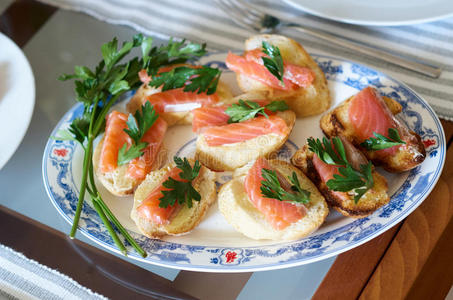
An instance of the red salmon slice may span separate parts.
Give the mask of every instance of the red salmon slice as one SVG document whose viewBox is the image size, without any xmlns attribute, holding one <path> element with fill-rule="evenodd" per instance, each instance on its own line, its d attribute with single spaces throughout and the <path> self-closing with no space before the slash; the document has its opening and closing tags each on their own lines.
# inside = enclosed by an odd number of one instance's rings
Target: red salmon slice
<svg viewBox="0 0 453 300">
<path fill-rule="evenodd" d="M 373 132 L 375 132 L 387 136 L 389 128 L 395 127 L 395 123 L 393 120 L 393 116 L 383 101 L 380 95 L 372 87 L 367 87 L 354 96 L 350 103 L 349 110 L 349 119 L 354 128 L 357 137 L 362 141 L 370 137 L 374 137 Z"/>
<path fill-rule="evenodd" d="M 286 63 L 284 61 L 284 72 L 283 76 L 284 80 L 286 79 L 290 81 L 294 84 L 300 87 L 306 87 L 312 84 L 315 78 L 315 74 L 310 68 L 299 66 L 294 64 Z M 254 62 L 264 66 L 262 59 L 262 57 L 269 57 L 264 53 L 263 53 L 261 49 L 255 49 L 246 52 L 245 55 L 246 60 Z"/>
<path fill-rule="evenodd" d="M 184 92 L 183 89 L 185 88 L 179 88 L 153 94 L 147 97 L 147 100 L 153 105 L 155 109 L 158 113 L 169 112 L 174 112 L 191 111 L 197 108 L 207 106 L 211 106 L 219 102 L 219 98 L 217 93 L 212 94 L 208 95 L 204 93 L 197 94 L 196 92 Z"/>
<path fill-rule="evenodd" d="M 117 168 L 118 152 L 121 147 L 126 143 L 129 145 L 131 144 L 131 140 L 128 134 L 123 130 L 127 128 L 126 120 L 127 122 L 128 115 L 117 111 L 112 111 L 107 117 L 106 126 L 103 145 L 102 146 L 100 158 L 100 171 L 104 173 L 108 173 L 112 172 Z"/>
<path fill-rule="evenodd" d="M 178 167 L 174 167 L 167 172 L 162 179 L 156 188 L 152 190 L 145 200 L 137 207 L 137 212 L 143 217 L 155 224 L 163 225 L 169 223 L 169 219 L 173 212 L 178 205 L 177 201 L 173 206 L 168 206 L 167 208 L 163 208 L 159 207 L 160 200 L 159 199 L 163 196 L 162 191 L 169 190 L 161 185 L 170 177 L 179 181 L 183 181 L 179 175 L 181 171 Z"/>
<path fill-rule="evenodd" d="M 217 146 L 245 141 L 260 136 L 273 133 L 278 135 L 285 136 L 289 134 L 290 130 L 285 121 L 281 118 L 275 115 L 272 115 L 267 118 L 263 116 L 258 117 L 238 123 L 233 123 L 221 126 L 209 127 L 203 133 L 206 143 L 210 146 Z"/>
<path fill-rule="evenodd" d="M 261 192 L 261 181 L 264 180 L 261 173 L 263 168 L 272 169 L 264 158 L 258 158 L 247 174 L 244 183 L 245 190 L 252 204 L 262 213 L 263 213 L 266 219 L 273 228 L 277 230 L 282 230 L 305 216 L 307 212 L 305 206 L 301 205 L 295 205 L 291 203 L 270 198 L 264 197 Z"/>
<path fill-rule="evenodd" d="M 336 174 L 340 174 L 338 170 L 339 167 L 334 165 L 330 165 L 325 163 L 315 154 L 313 156 L 312 162 L 322 181 L 325 183 L 329 180 L 334 178 L 333 175 Z M 341 199 L 345 199 L 345 200 L 349 199 L 349 197 L 346 193 L 342 192 L 334 191 L 329 191 Z"/>
<path fill-rule="evenodd" d="M 112 111 L 107 117 L 105 134 L 100 157 L 100 170 L 104 173 L 109 173 L 114 171 L 118 166 L 118 151 L 126 142 L 129 147 L 132 143 L 132 141 L 128 134 L 123 130 L 127 128 L 127 123 L 128 115 L 117 111 Z M 144 179 L 146 175 L 151 169 L 160 149 L 167 127 L 166 123 L 163 119 L 158 118 L 151 128 L 147 131 L 142 139 L 143 142 L 150 143 L 144 151 L 144 155 L 129 162 L 127 174 L 133 178 L 140 180 Z"/>
<path fill-rule="evenodd" d="M 144 154 L 141 156 L 130 161 L 128 167 L 128 175 L 140 181 L 144 180 L 147 174 L 151 171 L 152 167 L 159 155 L 158 156 L 167 128 L 167 124 L 163 119 L 159 117 L 152 126 L 145 134 L 142 139 L 143 142 L 147 142 L 148 146 L 144 150 Z"/>
<path fill-rule="evenodd" d="M 294 90 L 300 87 L 307 87 L 314 81 L 315 75 L 311 69 L 291 64 L 284 63 L 284 72 L 283 77 L 284 87 L 281 83 L 275 76 L 271 74 L 263 64 L 261 57 L 266 56 L 260 49 L 254 49 L 256 50 L 247 51 L 244 57 L 229 53 L 226 60 L 227 67 L 237 73 L 243 74 L 272 88 L 287 91 Z"/>
<path fill-rule="evenodd" d="M 202 107 L 196 109 L 192 111 L 193 117 L 192 124 L 192 128 L 193 132 L 198 133 L 205 127 L 225 125 L 227 124 L 229 117 L 225 112 L 226 107 Z"/>
<path fill-rule="evenodd" d="M 385 136 L 388 136 L 388 128 L 394 128 L 398 129 L 398 125 L 391 112 L 386 105 L 383 99 L 375 89 L 371 87 L 367 87 L 354 96 L 350 103 L 348 114 L 349 114 L 349 119 L 360 142 L 362 142 L 367 139 L 374 136 L 374 132 L 378 133 Z M 399 146 L 395 146 L 390 148 L 382 150 L 378 152 L 392 154 L 397 150 Z M 401 136 L 401 131 L 398 130 Z"/>
</svg>

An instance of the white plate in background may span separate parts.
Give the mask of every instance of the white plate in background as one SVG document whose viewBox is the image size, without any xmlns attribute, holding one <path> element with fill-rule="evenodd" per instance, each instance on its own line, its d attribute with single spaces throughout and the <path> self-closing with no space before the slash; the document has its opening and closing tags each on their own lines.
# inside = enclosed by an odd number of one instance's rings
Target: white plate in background
<svg viewBox="0 0 453 300">
<path fill-rule="evenodd" d="M 0 169 L 4 166 L 14 153 L 18 147 L 24 136 L 31 120 L 35 102 L 35 86 L 34 77 L 29 62 L 20 48 L 4 34 L 0 33 Z"/>
<path fill-rule="evenodd" d="M 296 8 L 316 16 L 341 22 L 360 25 L 385 26 L 399 26 L 436 21 L 444 18 L 453 17 L 453 0 L 351 0 L 283 0 L 288 4 Z"/>
</svg>

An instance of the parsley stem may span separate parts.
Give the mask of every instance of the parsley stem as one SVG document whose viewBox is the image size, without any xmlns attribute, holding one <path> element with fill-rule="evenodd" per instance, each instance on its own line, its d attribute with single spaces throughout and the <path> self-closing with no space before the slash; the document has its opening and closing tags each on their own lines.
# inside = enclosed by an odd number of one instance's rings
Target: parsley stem
<svg viewBox="0 0 453 300">
<path fill-rule="evenodd" d="M 99 195 L 97 199 L 98 203 L 109 218 L 117 227 L 118 229 L 126 239 L 140 255 L 144 258 L 148 255 L 147 254 L 135 241 L 130 235 L 127 231 L 116 218 L 102 199 Z"/>
<path fill-rule="evenodd" d="M 127 251 L 124 245 L 118 237 L 111 224 L 104 213 L 99 203 L 98 202 L 98 198 L 92 198 L 92 202 L 94 207 L 98 214 L 101 218 L 104 224 L 107 228 L 109 232 L 110 235 L 117 246 L 124 255 L 127 256 Z"/>
<path fill-rule="evenodd" d="M 89 168 L 91 161 L 91 156 L 93 144 L 93 138 L 88 138 L 88 142 L 87 147 L 84 154 L 83 168 L 82 179 L 80 188 L 80 192 L 77 205 L 76 210 L 73 221 L 73 224 L 69 236 L 70 238 L 74 238 L 78 227 L 78 223 L 80 218 L 81 210 L 83 205 L 87 183 L 87 179 Z"/>
<path fill-rule="evenodd" d="M 105 104 L 100 113 L 94 125 L 93 135 L 96 136 L 98 135 L 105 118 L 108 112 L 111 107 L 116 101 L 123 93 L 119 93 L 111 97 L 109 101 Z"/>
<path fill-rule="evenodd" d="M 147 254 L 135 241 L 114 215 L 105 203 L 99 193 L 95 184 L 94 175 L 93 164 L 90 164 L 89 173 L 90 180 L 92 188 L 92 190 L 87 187 L 88 190 L 92 196 L 92 198 L 96 198 L 98 203 L 104 212 L 108 217 L 112 223 L 116 226 L 126 239 L 141 256 L 145 258 Z"/>
</svg>

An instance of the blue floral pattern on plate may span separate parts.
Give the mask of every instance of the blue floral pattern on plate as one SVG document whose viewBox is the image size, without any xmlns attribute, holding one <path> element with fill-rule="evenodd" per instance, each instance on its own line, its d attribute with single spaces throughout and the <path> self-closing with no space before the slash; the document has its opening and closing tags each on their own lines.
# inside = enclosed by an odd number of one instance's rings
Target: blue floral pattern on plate
<svg viewBox="0 0 453 300">
<path fill-rule="evenodd" d="M 421 136 L 428 153 L 426 160 L 422 165 L 410 171 L 407 177 L 391 198 L 390 203 L 366 218 L 359 219 L 326 232 L 315 233 L 308 237 L 297 241 L 262 246 L 246 247 L 221 247 L 183 244 L 158 240 L 152 240 L 134 232 L 130 233 L 148 253 L 146 260 L 135 254 L 130 246 L 130 257 L 153 264 L 182 269 L 219 272 L 234 271 L 252 271 L 282 268 L 313 262 L 333 256 L 357 246 L 377 236 L 399 222 L 415 209 L 426 198 L 439 178 L 445 158 L 446 146 L 442 127 L 436 115 L 426 102 L 407 86 L 392 78 L 368 67 L 356 63 L 321 55 L 312 55 L 324 71 L 328 80 L 343 84 L 358 91 L 363 88 L 370 85 L 378 88 L 381 93 L 398 101 L 404 106 L 400 119 Z M 49 139 L 43 157 L 43 176 L 45 187 L 52 202 L 58 211 L 68 222 L 72 223 L 77 201 L 78 189 L 72 175 L 72 161 L 76 144 L 68 141 L 62 142 Z M 102 222 L 93 209 L 85 202 L 80 223 L 80 231 L 95 242 L 112 251 L 118 252 Z M 58 129 L 67 127 L 71 120 L 81 113 L 82 105 L 75 105 L 62 119 L 51 134 L 55 135 Z M 225 69 L 223 61 L 225 54 L 214 54 L 207 58 L 207 64 Z M 289 157 L 298 146 L 289 141 L 280 152 L 282 156 Z M 184 152 L 184 147 L 190 147 L 193 140 L 177 151 Z M 230 179 L 226 174 L 221 181 Z"/>
</svg>

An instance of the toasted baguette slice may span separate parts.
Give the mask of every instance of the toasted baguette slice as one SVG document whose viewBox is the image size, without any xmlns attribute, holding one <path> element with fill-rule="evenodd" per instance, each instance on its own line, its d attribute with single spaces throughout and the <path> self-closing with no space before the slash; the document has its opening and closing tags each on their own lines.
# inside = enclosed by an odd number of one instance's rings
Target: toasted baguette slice
<svg viewBox="0 0 453 300">
<path fill-rule="evenodd" d="M 148 96 L 156 93 L 161 92 L 161 88 L 154 88 L 144 83 L 137 91 L 131 99 L 127 106 L 128 112 L 133 113 L 142 106 L 145 102 Z M 168 112 L 160 113 L 160 116 L 167 122 L 168 126 L 177 125 L 186 125 L 192 123 L 192 115 L 191 111 L 185 111 L 183 112 Z M 221 81 L 219 81 L 216 92 L 218 94 L 219 100 L 218 105 L 221 105 L 233 103 L 233 97 L 227 85 Z"/>
<path fill-rule="evenodd" d="M 331 192 L 321 178 L 313 164 L 313 153 L 308 149 L 308 145 L 305 145 L 292 156 L 292 163 L 299 168 L 309 177 L 322 193 L 326 199 L 328 204 L 344 215 L 349 217 L 360 218 L 367 216 L 372 213 L 380 207 L 388 203 L 390 199 L 387 193 L 388 188 L 386 179 L 374 170 L 372 173 L 374 184 L 373 188 L 367 191 L 360 199 L 356 205 L 355 203 L 352 194 L 349 199 L 341 199 Z"/>
<path fill-rule="evenodd" d="M 273 89 L 258 81 L 244 75 L 238 74 L 237 79 L 238 84 L 242 91 L 246 92 L 259 91 L 266 93 L 267 98 L 271 100 L 285 100 L 291 110 L 295 111 L 297 117 L 303 117 L 318 114 L 323 112 L 329 108 L 331 103 L 331 99 L 326 79 L 323 72 L 317 64 L 299 43 L 289 38 L 279 35 L 270 35 L 266 34 L 253 36 L 245 42 L 245 51 L 262 48 L 262 42 L 266 41 L 279 48 L 283 59 L 285 62 L 309 68 L 315 73 L 315 78 L 313 84 L 305 88 L 300 88 L 294 91 L 290 92 Z"/>
<path fill-rule="evenodd" d="M 135 189 L 141 182 L 134 178 L 127 175 L 128 166 L 127 164 L 117 167 L 115 171 L 109 173 L 105 173 L 101 172 L 99 167 L 102 148 L 104 140 L 103 137 L 96 147 L 93 154 L 93 165 L 95 173 L 98 179 L 104 186 L 108 191 L 117 196 L 125 196 L 129 195 L 133 193 Z M 166 151 L 161 148 L 158 155 L 155 160 L 152 166 L 152 170 L 159 168 L 166 159 Z"/>
<path fill-rule="evenodd" d="M 325 135 L 331 137 L 341 135 L 345 137 L 353 144 L 357 147 L 376 165 L 380 165 L 389 172 L 401 172 L 412 169 L 423 161 L 426 155 L 424 146 L 419 135 L 412 131 L 408 131 L 413 137 L 413 142 L 410 143 L 409 148 L 404 149 L 400 148 L 394 155 L 382 157 L 378 156 L 375 151 L 368 151 L 360 146 L 360 142 L 355 135 L 354 128 L 350 122 L 348 113 L 350 103 L 354 96 L 353 95 L 334 109 L 323 116 L 320 121 L 320 126 Z M 396 101 L 387 97 L 383 97 L 384 102 L 394 116 L 402 111 L 402 106 Z"/>
<path fill-rule="evenodd" d="M 306 205 L 307 209 L 307 215 L 282 230 L 276 230 L 266 220 L 264 214 L 257 210 L 249 199 L 244 187 L 244 181 L 248 171 L 254 162 L 254 160 L 235 172 L 232 180 L 224 184 L 221 188 L 218 195 L 219 209 L 228 222 L 238 231 L 250 238 L 255 239 L 288 240 L 296 240 L 308 235 L 321 226 L 328 214 L 329 210 L 324 198 L 310 180 L 299 170 L 290 164 L 280 160 L 269 160 L 270 165 L 287 177 L 292 175 L 292 172 L 296 172 L 299 181 L 302 188 L 310 191 L 310 202 Z"/>
<path fill-rule="evenodd" d="M 192 201 L 193 205 L 190 209 L 187 205 L 183 205 L 173 213 L 168 224 L 162 225 L 158 225 L 151 222 L 136 212 L 140 204 L 146 199 L 150 192 L 154 190 L 168 171 L 176 165 L 173 163 L 167 165 L 163 168 L 149 173 L 144 181 L 139 186 L 135 192 L 134 197 L 134 203 L 131 213 L 131 217 L 134 221 L 141 232 L 148 237 L 153 238 L 159 238 L 165 235 L 180 235 L 188 233 L 199 224 L 210 206 L 215 202 L 216 196 L 215 173 L 203 166 L 201 168 L 198 176 L 193 182 L 193 187 L 201 194 L 201 201 Z"/>
<path fill-rule="evenodd" d="M 290 133 L 286 136 L 282 136 L 277 134 L 269 134 L 256 137 L 252 139 L 237 143 L 217 146 L 209 146 L 206 141 L 202 132 L 197 137 L 195 158 L 212 170 L 221 171 L 232 171 L 261 156 L 268 157 L 270 156 L 283 146 L 288 138 Z M 296 118 L 294 112 L 287 110 L 289 111 L 279 112 L 276 115 L 282 118 L 287 124 L 291 131 L 294 125 Z"/>
</svg>

